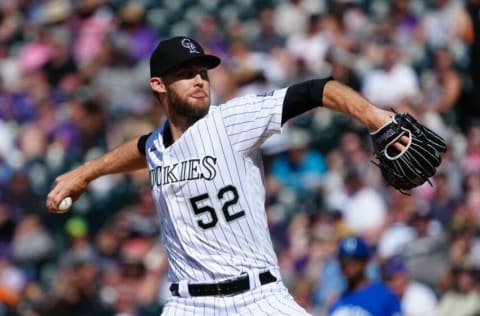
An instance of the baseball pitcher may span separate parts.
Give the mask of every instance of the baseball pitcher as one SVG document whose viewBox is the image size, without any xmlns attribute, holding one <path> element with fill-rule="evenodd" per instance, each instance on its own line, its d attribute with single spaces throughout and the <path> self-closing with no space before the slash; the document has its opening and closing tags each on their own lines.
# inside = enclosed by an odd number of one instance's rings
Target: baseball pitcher
<svg viewBox="0 0 480 316">
<path fill-rule="evenodd" d="M 265 200 L 264 176 L 260 146 L 269 136 L 280 131 L 286 121 L 319 105 L 344 113 L 357 119 L 368 127 L 378 144 L 385 142 L 390 158 L 409 151 L 411 141 L 415 135 L 393 126 L 401 120 L 394 120 L 397 114 L 377 108 L 349 88 L 329 78 L 306 81 L 279 90 L 236 98 L 219 106 L 210 106 L 210 86 L 208 70 L 220 65 L 220 58 L 205 53 L 199 43 L 189 37 L 173 37 L 159 43 L 150 58 L 150 86 L 167 118 L 166 122 L 153 132 L 119 146 L 106 154 L 58 177 L 47 199 L 47 206 L 51 212 L 59 212 L 59 205 L 64 198 L 71 197 L 75 202 L 93 179 L 106 174 L 122 172 L 148 167 L 150 183 L 161 225 L 162 238 L 168 254 L 170 290 L 172 295 L 164 308 L 163 315 L 307 315 L 306 311 L 295 302 L 282 282 L 277 260 L 269 234 L 264 204 Z M 416 165 L 415 184 L 429 180 Z M 399 170 L 389 178 L 395 180 L 396 176 L 403 176 Z"/>
</svg>

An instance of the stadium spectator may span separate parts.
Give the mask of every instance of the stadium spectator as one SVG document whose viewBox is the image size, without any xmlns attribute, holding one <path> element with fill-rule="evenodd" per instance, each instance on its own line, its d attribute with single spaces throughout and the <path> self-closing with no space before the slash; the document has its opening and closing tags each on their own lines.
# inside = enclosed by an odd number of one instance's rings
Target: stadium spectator
<svg viewBox="0 0 480 316">
<path fill-rule="evenodd" d="M 282 3 L 275 9 L 274 22 L 275 28 L 279 34 L 286 36 L 304 33 L 307 27 L 307 19 L 304 18 L 310 14 L 317 14 L 322 12 L 325 7 L 325 0 L 318 1 L 306 0 L 289 0 Z M 288 20 L 288 24 L 284 22 Z"/>
<path fill-rule="evenodd" d="M 209 52 L 218 56 L 223 59 L 225 58 L 228 59 L 229 54 L 229 49 L 226 37 L 227 37 L 227 33 L 222 31 L 222 27 L 220 23 L 220 18 L 213 12 L 208 12 L 201 15 L 196 24 L 193 32 L 195 37 L 203 44 L 205 50 Z"/>
<path fill-rule="evenodd" d="M 460 166 L 464 176 L 467 177 L 470 175 L 474 175 L 480 173 L 480 123 L 476 122 L 472 122 L 472 124 L 467 128 L 466 139 L 466 145 L 465 152 L 461 158 Z"/>
<path fill-rule="evenodd" d="M 424 97 L 423 104 L 425 110 L 434 111 L 443 114 L 452 110 L 455 106 L 460 96 L 462 88 L 462 84 L 460 76 L 453 63 L 452 57 L 448 50 L 444 49 L 438 49 L 434 55 L 434 64 L 433 71 L 430 73 L 426 72 L 422 82 L 422 88 Z"/>
<path fill-rule="evenodd" d="M 258 14 L 258 18 L 259 30 L 258 32 L 252 41 L 251 46 L 252 50 L 265 53 L 269 53 L 276 49 L 282 49 L 285 45 L 286 37 L 279 34 L 275 28 L 274 23 L 274 16 L 275 12 L 273 7 L 263 7 Z"/>
<path fill-rule="evenodd" d="M 434 52 L 434 64 L 432 70 L 424 71 L 420 79 L 423 98 L 417 112 L 417 116 L 429 126 L 432 130 L 440 131 L 440 134 L 445 138 L 449 135 L 448 128 L 454 128 L 457 119 L 455 109 L 463 92 L 461 76 L 454 66 L 452 57 L 448 50 L 444 49 L 440 49 Z"/>
<path fill-rule="evenodd" d="M 72 16 L 73 30 L 75 31 L 73 47 L 72 51 L 74 59 L 79 63 L 80 67 L 85 67 L 94 61 L 100 53 L 102 46 L 102 44 L 106 39 L 113 26 L 113 20 L 110 10 L 105 6 L 103 0 L 93 0 L 91 1 L 82 1 L 76 8 L 75 14 Z"/>
<path fill-rule="evenodd" d="M 417 99 L 420 95 L 420 88 L 418 80 L 413 68 L 409 65 L 399 60 L 397 47 L 391 42 L 391 38 L 387 40 L 383 47 L 382 58 L 380 68 L 373 68 L 365 73 L 362 82 L 362 87 L 361 91 L 364 96 L 372 102 L 382 108 L 393 108 L 398 111 L 402 111 L 409 108 L 409 103 Z M 393 85 L 396 89 L 390 89 Z"/>
<path fill-rule="evenodd" d="M 410 224 L 411 215 L 414 213 L 416 205 L 414 199 L 408 196 L 404 196 L 400 193 L 392 192 L 392 199 L 389 203 L 388 213 L 383 230 L 379 238 L 376 251 L 377 255 L 381 261 L 387 260 L 402 253 L 406 244 L 415 239 L 416 235 L 415 229 Z"/>
<path fill-rule="evenodd" d="M 146 21 L 146 14 L 145 9 L 141 3 L 129 1 L 122 6 L 119 11 L 118 27 L 113 32 L 113 39 L 122 49 L 132 61 L 133 63 L 137 63 L 147 59 L 154 48 L 157 40 L 157 35 L 152 28 Z"/>
<path fill-rule="evenodd" d="M 331 305 L 336 301 L 345 287 L 345 280 L 343 276 L 337 256 L 337 252 L 339 236 L 343 236 L 342 232 L 334 227 L 331 222 L 322 220 L 312 227 L 311 234 L 310 256 L 313 260 L 317 257 L 316 262 L 318 266 L 317 274 L 310 277 L 317 282 L 312 290 L 313 301 L 320 315 L 326 314 Z"/>
<path fill-rule="evenodd" d="M 320 189 L 322 182 L 322 178 L 328 169 L 325 160 L 322 154 L 308 147 L 310 139 L 309 134 L 303 130 L 295 128 L 291 128 L 288 135 L 289 139 L 289 148 L 284 155 L 279 155 L 272 159 L 270 174 L 272 178 L 280 182 L 283 187 L 292 191 L 297 197 L 297 205 L 312 203 L 309 207 L 315 207 L 315 197 Z"/>
<path fill-rule="evenodd" d="M 402 311 L 400 301 L 392 291 L 383 283 L 371 282 L 367 277 L 366 272 L 367 266 L 371 257 L 371 251 L 365 242 L 360 238 L 352 236 L 341 239 L 339 243 L 338 256 L 343 274 L 346 280 L 346 287 L 339 298 L 330 308 L 329 315 L 334 316 L 343 315 L 347 314 L 352 315 L 358 314 L 362 315 L 383 316 L 388 316 L 401 315 Z"/>
<path fill-rule="evenodd" d="M 413 215 L 411 224 L 415 231 L 415 238 L 409 242 L 405 244 L 402 255 L 403 255 L 409 273 L 412 278 L 427 285 L 436 290 L 440 288 L 443 279 L 448 272 L 450 266 L 449 259 L 449 242 L 446 231 L 439 231 L 436 229 L 432 229 L 432 216 L 429 210 L 419 209 Z"/>
<path fill-rule="evenodd" d="M 331 50 L 327 56 L 327 61 L 329 62 L 331 69 L 331 76 L 337 80 L 347 85 L 356 91 L 360 91 L 361 85 L 360 79 L 356 73 L 353 69 L 353 65 L 355 57 L 353 55 L 341 50 Z"/>
<path fill-rule="evenodd" d="M 54 253 L 54 241 L 53 237 L 43 224 L 38 215 L 33 215 L 33 214 L 24 217 L 17 225 L 13 237 L 12 244 L 13 257 L 18 264 L 19 264 L 32 274 L 38 276 L 41 268 L 52 256 Z"/>
<path fill-rule="evenodd" d="M 325 25 L 330 17 L 317 14 L 311 14 L 308 19 L 308 24 L 305 32 L 291 34 L 287 39 L 286 46 L 287 51 L 291 54 L 293 60 L 295 60 L 299 66 L 300 74 L 312 77 L 314 76 L 328 73 L 328 65 L 325 61 L 328 51 L 331 47 L 333 40 L 325 30 Z"/>
<path fill-rule="evenodd" d="M 408 0 L 395 0 L 390 2 L 390 6 L 388 14 L 388 18 L 392 21 L 393 33 L 393 40 L 396 46 L 399 50 L 400 60 L 416 66 L 421 65 L 425 56 L 424 47 L 421 42 L 420 33 L 420 18 L 412 9 L 412 2 Z"/>
<path fill-rule="evenodd" d="M 425 41 L 427 50 L 431 52 L 441 48 L 447 48 L 453 55 L 455 62 L 462 62 L 467 56 L 467 48 L 473 39 L 473 33 L 472 22 L 462 2 L 447 0 L 435 0 L 432 7 L 424 13 L 421 23 L 421 33 Z"/>
<path fill-rule="evenodd" d="M 438 308 L 438 300 L 435 293 L 432 289 L 421 283 L 411 279 L 409 275 L 402 257 L 392 257 L 383 264 L 382 271 L 383 278 L 385 282 L 397 296 L 401 300 L 401 304 L 404 315 L 413 316 L 436 316 Z"/>
<path fill-rule="evenodd" d="M 451 226 L 454 211 L 456 207 L 460 202 L 458 196 L 454 195 L 449 185 L 447 175 L 444 173 L 438 173 L 434 178 L 435 184 L 434 193 L 430 202 L 431 207 L 431 211 L 432 217 L 440 223 L 444 229 L 446 229 Z"/>
<path fill-rule="evenodd" d="M 97 283 L 99 272 L 96 262 L 95 257 L 88 255 L 74 257 L 67 265 L 62 266 L 52 281 L 51 289 L 44 312 L 49 315 L 68 315 L 77 316 L 86 315 L 99 316 L 104 315 L 107 311 L 101 303 L 99 299 Z"/>
<path fill-rule="evenodd" d="M 440 299 L 437 316 L 445 316 L 454 314 L 461 316 L 474 315 L 480 311 L 480 297 L 477 291 L 475 284 L 474 270 L 468 264 L 454 267 L 451 272 L 450 286 L 442 296 Z"/>
<path fill-rule="evenodd" d="M 366 184 L 358 172 L 354 170 L 348 170 L 344 178 L 344 183 L 345 191 L 338 194 L 335 198 L 331 200 L 330 209 L 337 209 L 341 211 L 344 220 L 347 227 L 356 235 L 362 236 L 369 244 L 375 244 L 379 238 L 387 218 L 387 206 L 385 200 L 379 192 Z"/>
</svg>

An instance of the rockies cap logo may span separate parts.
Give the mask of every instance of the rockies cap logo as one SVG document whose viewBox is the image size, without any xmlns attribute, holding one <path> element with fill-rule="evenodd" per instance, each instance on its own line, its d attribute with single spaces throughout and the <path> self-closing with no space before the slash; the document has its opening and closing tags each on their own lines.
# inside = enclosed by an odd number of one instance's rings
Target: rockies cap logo
<svg viewBox="0 0 480 316">
<path fill-rule="evenodd" d="M 186 48 L 189 49 L 189 53 L 195 53 L 199 54 L 200 53 L 197 49 L 194 43 L 191 42 L 190 39 L 186 38 L 181 41 L 181 45 Z"/>
</svg>

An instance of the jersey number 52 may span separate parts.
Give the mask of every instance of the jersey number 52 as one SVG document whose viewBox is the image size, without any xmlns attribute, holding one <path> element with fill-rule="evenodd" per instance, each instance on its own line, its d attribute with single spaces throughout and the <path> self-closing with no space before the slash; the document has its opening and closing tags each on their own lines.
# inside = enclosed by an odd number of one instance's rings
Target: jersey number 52
<svg viewBox="0 0 480 316">
<path fill-rule="evenodd" d="M 202 201 L 209 199 L 210 197 L 208 193 L 206 193 L 189 199 L 192 206 L 193 210 L 196 215 L 207 213 L 210 215 L 210 220 L 206 221 L 203 219 L 196 220 L 199 226 L 204 229 L 208 229 L 214 227 L 218 222 L 218 217 L 214 208 L 209 205 L 204 205 L 200 206 Z M 232 197 L 224 202 L 222 206 L 222 211 L 226 221 L 229 222 L 234 220 L 245 215 L 244 209 L 236 212 L 231 213 L 229 208 L 237 203 L 239 198 L 238 192 L 236 188 L 231 185 L 227 185 L 219 190 L 217 194 L 217 198 L 221 201 L 223 201 L 224 197 L 228 197 L 228 193 L 230 192 Z"/>
</svg>

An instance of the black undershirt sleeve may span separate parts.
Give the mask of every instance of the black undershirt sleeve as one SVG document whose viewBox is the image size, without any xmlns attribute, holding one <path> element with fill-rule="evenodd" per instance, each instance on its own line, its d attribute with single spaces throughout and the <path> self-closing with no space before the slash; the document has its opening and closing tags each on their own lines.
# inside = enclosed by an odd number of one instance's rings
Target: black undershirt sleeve
<svg viewBox="0 0 480 316">
<path fill-rule="evenodd" d="M 314 79 L 295 84 L 289 87 L 288 88 L 283 102 L 282 119 L 282 125 L 288 120 L 294 117 L 314 108 L 315 107 L 323 105 L 322 100 L 324 87 L 327 82 L 333 79 L 331 76 L 323 79 Z"/>
<path fill-rule="evenodd" d="M 146 151 L 145 145 L 146 147 L 146 142 L 148 138 L 151 134 L 150 132 L 149 134 L 143 135 L 138 139 L 137 146 L 138 150 L 141 154 L 145 155 Z"/>
</svg>

